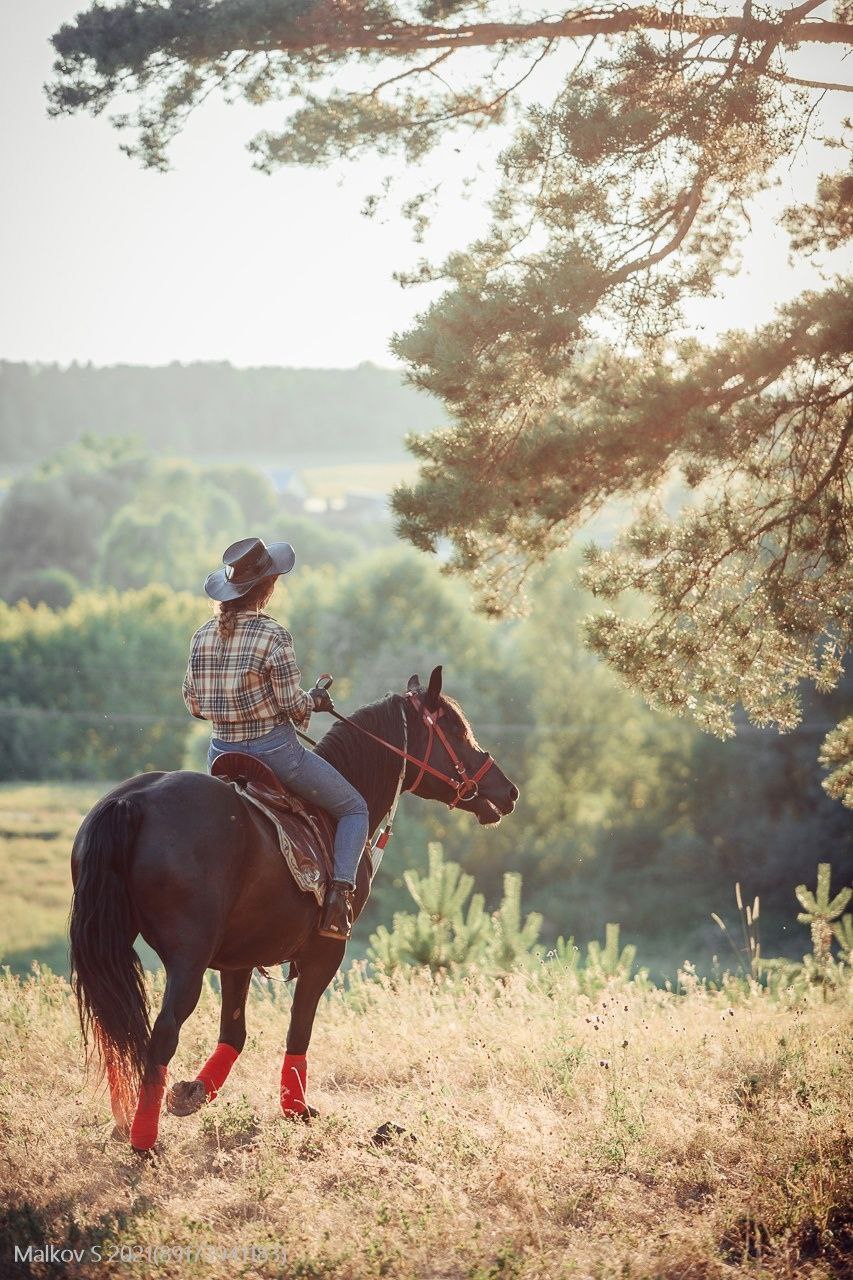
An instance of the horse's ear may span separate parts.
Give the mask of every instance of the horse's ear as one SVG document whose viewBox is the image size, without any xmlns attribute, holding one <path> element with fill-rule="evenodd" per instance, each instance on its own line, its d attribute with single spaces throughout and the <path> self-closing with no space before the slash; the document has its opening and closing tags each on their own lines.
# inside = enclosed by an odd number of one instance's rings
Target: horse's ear
<svg viewBox="0 0 853 1280">
<path fill-rule="evenodd" d="M 442 666 L 437 666 L 432 672 L 429 682 L 426 698 L 426 704 L 430 710 L 435 710 L 438 708 L 442 685 Z"/>
<path fill-rule="evenodd" d="M 407 685 L 407 691 L 413 692 L 420 688 L 420 678 L 418 674 L 413 674 L 409 679 Z"/>
</svg>

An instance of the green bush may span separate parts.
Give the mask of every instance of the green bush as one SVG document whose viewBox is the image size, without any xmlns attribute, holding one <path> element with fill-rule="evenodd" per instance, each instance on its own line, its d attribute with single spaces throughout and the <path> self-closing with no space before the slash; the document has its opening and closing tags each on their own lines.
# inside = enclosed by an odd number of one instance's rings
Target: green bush
<svg viewBox="0 0 853 1280">
<path fill-rule="evenodd" d="M 0 509 L 0 578 L 11 583 L 16 575 L 47 569 L 63 569 L 84 584 L 93 582 L 102 534 L 114 514 L 132 498 L 153 463 L 131 440 L 85 438 L 53 457 L 34 472 L 14 479 Z"/>
<path fill-rule="evenodd" d="M 118 778 L 148 769 L 180 768 L 191 723 L 181 700 L 180 687 L 186 665 L 189 636 L 207 614 L 203 600 L 156 586 L 137 592 L 82 593 L 63 611 L 0 604 L 0 710 L 4 725 L 0 755 L 0 779 Z"/>
<path fill-rule="evenodd" d="M 370 938 L 369 958 L 385 972 L 392 973 L 405 965 L 424 965 L 434 972 L 454 972 L 474 965 L 494 971 L 506 971 L 532 963 L 540 953 L 535 950 L 541 926 L 541 916 L 531 915 L 522 923 L 520 909 L 521 877 L 512 873 L 506 874 L 504 899 L 492 916 L 485 914 L 483 895 L 476 894 L 468 901 L 475 881 L 456 864 L 445 861 L 441 845 L 433 842 L 429 847 L 429 869 L 423 876 L 411 870 L 404 873 L 405 883 L 419 910 L 416 914 L 400 912 L 395 914 L 391 932 L 382 925 Z"/>
<path fill-rule="evenodd" d="M 594 939 L 587 944 L 585 964 L 573 939 L 558 938 L 555 947 L 546 953 L 538 941 L 543 918 L 534 912 L 522 920 L 521 901 L 522 878 L 516 873 L 505 873 L 503 899 L 492 914 L 485 913 L 482 894 L 471 895 L 475 883 L 456 863 L 446 862 L 440 844 L 430 844 L 428 873 L 405 872 L 404 881 L 419 911 L 395 913 L 391 931 L 381 925 L 370 938 L 368 958 L 381 973 L 391 976 L 413 966 L 428 968 L 432 973 L 454 977 L 474 970 L 497 977 L 520 969 L 536 971 L 546 990 L 569 980 L 580 993 L 593 997 L 611 984 L 648 986 L 648 973 L 642 969 L 633 974 L 637 946 L 620 947 L 620 926 L 608 922 L 603 945 Z"/>
</svg>

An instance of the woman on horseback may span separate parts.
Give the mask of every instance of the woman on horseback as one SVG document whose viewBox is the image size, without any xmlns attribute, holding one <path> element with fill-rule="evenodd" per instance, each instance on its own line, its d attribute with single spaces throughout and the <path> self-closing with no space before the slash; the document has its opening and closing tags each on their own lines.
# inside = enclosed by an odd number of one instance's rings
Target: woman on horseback
<svg viewBox="0 0 853 1280">
<path fill-rule="evenodd" d="M 293 548 L 287 543 L 265 544 L 260 538 L 247 538 L 230 545 L 223 555 L 224 568 L 210 573 L 203 584 L 206 595 L 216 602 L 215 615 L 194 634 L 182 691 L 185 704 L 194 717 L 212 722 L 212 736 L 208 753 L 208 768 L 223 751 L 241 751 L 257 757 L 270 767 L 285 786 L 303 799 L 313 801 L 337 820 L 334 853 L 334 879 L 326 895 L 318 933 L 339 940 L 349 939 L 352 922 L 352 903 L 358 863 L 368 835 L 368 807 L 363 797 L 333 766 L 300 744 L 295 729 L 307 727 L 312 710 L 332 711 L 334 707 L 327 690 L 316 686 L 307 692 L 301 689 L 291 634 L 264 611 L 272 595 L 279 576 L 290 572 L 296 560 Z"/>
</svg>

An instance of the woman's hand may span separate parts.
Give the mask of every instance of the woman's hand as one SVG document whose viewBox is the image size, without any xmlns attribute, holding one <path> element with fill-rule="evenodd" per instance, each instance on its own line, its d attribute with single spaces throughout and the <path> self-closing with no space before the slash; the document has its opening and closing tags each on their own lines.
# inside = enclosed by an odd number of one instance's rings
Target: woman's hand
<svg viewBox="0 0 853 1280">
<path fill-rule="evenodd" d="M 329 693 L 329 689 L 333 681 L 333 676 L 325 674 L 320 676 L 314 686 L 308 691 L 313 701 L 315 710 L 332 713 L 336 709 Z"/>
</svg>

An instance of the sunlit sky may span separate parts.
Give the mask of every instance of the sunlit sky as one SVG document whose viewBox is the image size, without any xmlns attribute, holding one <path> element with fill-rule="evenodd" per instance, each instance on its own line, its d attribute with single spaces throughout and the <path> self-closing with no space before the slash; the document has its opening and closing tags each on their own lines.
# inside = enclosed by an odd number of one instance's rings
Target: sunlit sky
<svg viewBox="0 0 853 1280">
<path fill-rule="evenodd" d="M 0 59 L 1 157 L 5 191 L 0 257 L 4 303 L 0 317 L 0 358 L 14 360 L 152 363 L 228 360 L 238 365 L 351 366 L 365 360 L 391 365 L 388 343 L 436 295 L 436 286 L 403 290 L 392 278 L 393 271 L 411 267 L 423 252 L 392 205 L 375 221 L 360 215 L 364 198 L 379 189 L 389 162 L 363 160 L 324 171 L 278 170 L 271 178 L 254 171 L 244 145 L 270 118 L 249 107 L 207 102 L 171 151 L 173 170 L 164 174 L 144 170 L 118 150 L 118 137 L 105 117 L 47 118 L 42 87 L 53 61 L 48 36 L 83 6 L 72 0 L 1 0 L 3 17 Z M 691 319 L 706 332 L 758 323 L 780 301 L 814 280 L 808 269 L 788 267 L 785 238 L 774 226 L 774 214 L 792 199 L 809 197 L 827 156 L 813 146 L 783 176 L 783 187 L 757 207 L 742 274 L 726 283 L 724 296 L 695 310 Z M 486 224 L 483 201 L 453 199 L 445 206 L 427 246 L 432 258 L 463 244 Z M 490 154 L 463 140 L 424 167 L 414 183 L 432 186 L 450 165 L 463 173 Z M 816 46 L 798 53 L 797 72 L 832 79 L 845 78 L 838 50 Z M 850 102 L 832 108 L 835 119 Z"/>
</svg>

